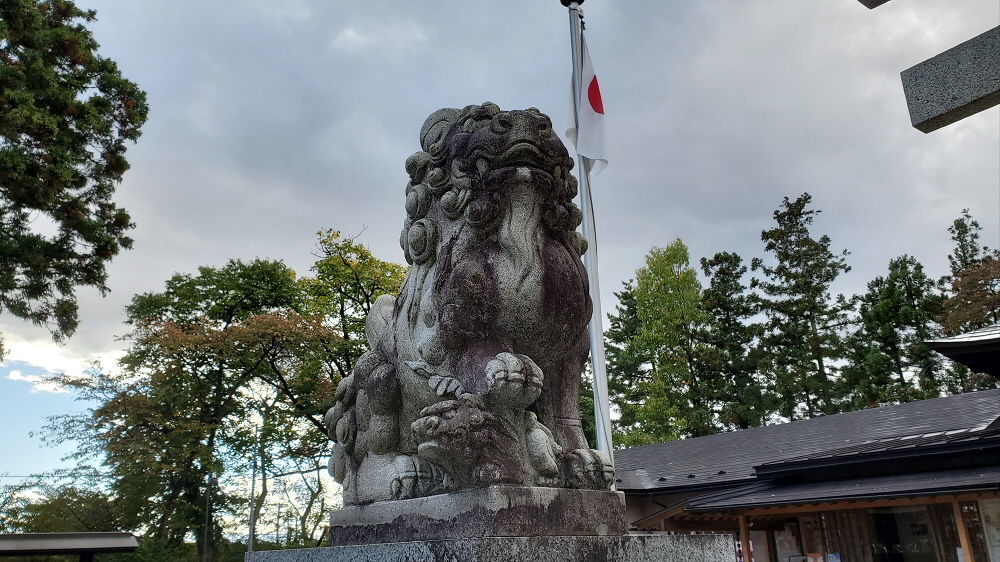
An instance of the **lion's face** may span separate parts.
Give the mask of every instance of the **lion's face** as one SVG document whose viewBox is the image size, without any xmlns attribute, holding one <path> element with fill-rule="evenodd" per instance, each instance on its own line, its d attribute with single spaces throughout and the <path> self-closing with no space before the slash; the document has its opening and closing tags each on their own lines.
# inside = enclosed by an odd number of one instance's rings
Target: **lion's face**
<svg viewBox="0 0 1000 562">
<path fill-rule="evenodd" d="M 494 231 L 505 211 L 510 192 L 517 183 L 530 183 L 541 214 L 541 223 L 549 234 L 579 248 L 580 240 L 571 234 L 580 223 L 581 213 L 572 200 L 578 188 L 571 171 L 574 163 L 563 144 L 553 131 L 550 119 L 536 109 L 502 111 L 494 104 L 488 102 L 478 106 L 469 106 L 463 109 L 441 109 L 427 119 L 421 131 L 421 150 L 406 161 L 411 181 L 407 188 L 407 219 L 401 241 L 409 263 L 420 263 L 432 246 L 443 241 L 438 235 L 446 223 L 461 223 L 482 232 Z"/>
</svg>

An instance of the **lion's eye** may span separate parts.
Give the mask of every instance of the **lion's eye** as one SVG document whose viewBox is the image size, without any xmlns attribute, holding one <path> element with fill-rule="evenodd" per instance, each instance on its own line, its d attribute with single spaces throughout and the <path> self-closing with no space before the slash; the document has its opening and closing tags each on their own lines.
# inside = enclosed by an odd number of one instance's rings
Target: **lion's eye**
<svg viewBox="0 0 1000 562">
<path fill-rule="evenodd" d="M 544 119 L 539 127 L 539 135 L 546 138 L 551 136 L 552 132 L 552 125 L 548 118 Z"/>
<path fill-rule="evenodd" d="M 508 113 L 501 113 L 494 116 L 491 121 L 490 126 L 492 131 L 497 134 L 505 134 L 512 128 L 512 121 Z"/>
</svg>

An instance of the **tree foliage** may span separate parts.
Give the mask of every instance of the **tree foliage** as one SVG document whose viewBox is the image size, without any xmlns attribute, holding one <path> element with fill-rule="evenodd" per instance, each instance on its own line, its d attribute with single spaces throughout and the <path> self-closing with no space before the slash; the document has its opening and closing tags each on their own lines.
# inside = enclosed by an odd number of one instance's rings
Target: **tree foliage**
<svg viewBox="0 0 1000 562">
<path fill-rule="evenodd" d="M 665 248 L 653 248 L 646 256 L 645 265 L 636 272 L 635 300 L 639 326 L 637 342 L 650 360 L 650 380 L 643 385 L 645 400 L 636 413 L 637 422 L 642 426 L 641 439 L 652 439 L 657 442 L 683 435 L 701 435 L 715 433 L 709 403 L 710 383 L 702 378 L 697 366 L 698 342 L 695 336 L 706 318 L 700 307 L 701 287 L 694 269 L 690 266 L 688 248 L 679 238 Z"/>
<path fill-rule="evenodd" d="M 945 301 L 943 314 L 941 319 L 947 333 L 954 334 L 979 329 L 1000 322 L 1000 257 L 989 256 L 962 270 L 954 277 L 951 286 L 952 295 Z"/>
<path fill-rule="evenodd" d="M 890 261 L 887 272 L 869 282 L 865 293 L 850 297 L 832 294 L 836 282 L 849 271 L 847 251 L 833 252 L 829 237 L 812 234 L 818 210 L 811 208 L 812 198 L 807 192 L 794 200 L 786 197 L 773 215 L 776 225 L 760 235 L 769 259 L 754 258 L 752 268 L 760 276 L 745 284 L 748 270 L 740 256 L 725 251 L 700 261 L 703 282 L 699 282 L 690 266 L 686 247 L 678 240 L 666 248 L 653 248 L 635 279 L 624 284 L 605 333 L 609 375 L 609 396 L 614 405 L 615 443 L 628 447 L 688 436 L 760 426 L 769 423 L 997 387 L 997 380 L 977 374 L 931 350 L 926 341 L 1000 322 L 1000 253 L 980 244 L 982 228 L 966 208 L 948 229 L 955 247 L 947 257 L 952 274 L 935 283 L 917 259 L 906 254 Z"/>
<path fill-rule="evenodd" d="M 638 430 L 636 414 L 644 399 L 644 387 L 651 382 L 650 375 L 651 358 L 645 348 L 639 345 L 638 335 L 640 328 L 636 301 L 634 279 L 623 283 L 622 291 L 614 293 L 618 300 L 615 313 L 609 315 L 609 323 L 604 335 L 607 365 L 609 401 L 616 406 L 618 417 L 613 419 L 614 439 L 616 443 L 623 435 Z"/>
<path fill-rule="evenodd" d="M 954 244 L 953 252 L 947 257 L 951 266 L 951 274 L 940 281 L 948 288 L 949 296 L 945 302 L 939 319 L 948 335 L 979 329 L 1000 321 L 1000 250 L 994 250 L 979 244 L 982 228 L 966 208 L 948 229 Z"/>
<path fill-rule="evenodd" d="M 952 276 L 958 276 L 964 271 L 978 264 L 987 256 L 993 253 L 989 248 L 980 244 L 982 227 L 966 208 L 962 210 L 961 215 L 949 226 L 948 231 L 954 244 L 953 252 L 948 255 L 948 259 Z"/>
<path fill-rule="evenodd" d="M 772 214 L 778 226 L 761 232 L 761 238 L 772 257 L 770 263 L 758 258 L 753 261 L 753 269 L 763 272 L 763 278 L 754 280 L 762 293 L 763 309 L 768 318 L 767 332 L 762 342 L 769 361 L 768 369 L 780 400 L 779 413 L 787 418 L 810 417 L 837 412 L 839 398 L 837 364 L 845 355 L 842 338 L 842 331 L 851 308 L 850 301 L 841 296 L 833 299 L 830 287 L 840 275 L 850 270 L 846 262 L 847 251 L 833 253 L 829 236 L 814 237 L 809 230 L 819 210 L 810 209 L 811 195 L 804 193 L 793 201 L 785 197 L 780 207 Z"/>
<path fill-rule="evenodd" d="M 83 489 L 73 486 L 50 486 L 31 483 L 26 486 L 8 488 L 3 491 L 5 498 L 2 511 L 3 515 L 0 531 L 40 533 L 55 532 L 97 532 L 118 531 L 123 528 L 120 511 L 108 495 L 98 490 Z M 33 493 L 26 493 L 30 488 Z"/>
<path fill-rule="evenodd" d="M 721 429 L 744 429 L 763 425 L 774 410 L 774 398 L 767 382 L 758 371 L 762 358 L 758 342 L 763 333 L 763 326 L 755 319 L 760 309 L 760 301 L 743 282 L 748 270 L 739 255 L 729 252 L 719 252 L 711 258 L 701 260 L 702 270 L 709 282 L 702 294 L 701 306 L 707 318 L 701 333 L 704 351 L 701 359 L 702 371 L 716 373 L 717 386 L 718 422 Z"/>
<path fill-rule="evenodd" d="M 224 540 L 220 513 L 238 514 L 244 519 L 248 504 L 261 516 L 269 493 L 288 496 L 279 503 L 283 515 L 296 521 L 283 540 L 294 544 L 315 546 L 327 489 L 319 475 L 328 442 L 321 418 L 330 405 L 342 372 L 352 364 L 357 347 L 343 343 L 363 340 L 363 326 L 352 317 L 384 292 L 399 291 L 401 266 L 376 260 L 362 245 L 327 232 L 321 240 L 321 248 L 336 250 L 318 260 L 315 278 L 299 278 L 281 262 L 261 260 L 250 262 L 232 261 L 222 268 L 201 267 L 196 275 L 176 274 L 167 281 L 163 291 L 137 295 L 127 310 L 131 327 L 130 346 L 117 371 L 69 382 L 79 387 L 83 397 L 99 405 L 85 415 L 51 419 L 50 433 L 57 438 L 79 440 L 81 459 L 97 453 L 111 478 L 110 492 L 128 516 L 125 525 L 167 548 L 180 547 L 187 537 L 194 536 L 204 559 L 217 560 Z M 260 494 L 247 498 L 245 482 L 253 459 L 262 475 Z M 201 541 L 208 528 L 209 543 Z"/>
<path fill-rule="evenodd" d="M 57 340 L 70 336 L 78 326 L 76 287 L 89 286 L 107 292 L 106 262 L 133 243 L 126 233 L 133 225 L 129 214 L 111 199 L 128 166 L 125 156 L 127 141 L 136 141 L 147 114 L 145 95 L 136 85 L 122 77 L 115 63 L 97 54 L 98 45 L 85 25 L 95 19 L 95 12 L 81 10 L 68 0 L 0 0 L 0 309 L 38 325 L 46 325 Z"/>
<path fill-rule="evenodd" d="M 868 284 L 866 293 L 859 298 L 857 329 L 849 337 L 849 361 L 844 370 L 845 389 L 851 402 L 851 408 L 859 409 L 938 396 L 947 378 L 944 360 L 924 343 L 938 335 L 939 331 L 934 319 L 940 314 L 943 298 L 935 289 L 935 283 L 925 274 L 923 266 L 912 256 L 904 255 L 890 261 L 887 275 L 877 277 Z"/>
</svg>

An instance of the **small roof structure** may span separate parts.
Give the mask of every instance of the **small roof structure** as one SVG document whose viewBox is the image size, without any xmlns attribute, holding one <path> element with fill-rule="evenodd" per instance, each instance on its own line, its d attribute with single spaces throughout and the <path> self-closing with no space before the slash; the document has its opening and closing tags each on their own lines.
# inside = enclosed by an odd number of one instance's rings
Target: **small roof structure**
<svg viewBox="0 0 1000 562">
<path fill-rule="evenodd" d="M 36 533 L 0 534 L 0 556 L 57 555 L 79 555 L 81 560 L 93 560 L 93 554 L 134 552 L 138 547 L 137 537 L 125 532 L 67 532 L 65 533 Z"/>
<path fill-rule="evenodd" d="M 931 340 L 924 342 L 932 349 L 960 363 L 964 364 L 974 371 L 1000 377 L 1000 322 L 981 329 L 946 338 Z"/>
</svg>

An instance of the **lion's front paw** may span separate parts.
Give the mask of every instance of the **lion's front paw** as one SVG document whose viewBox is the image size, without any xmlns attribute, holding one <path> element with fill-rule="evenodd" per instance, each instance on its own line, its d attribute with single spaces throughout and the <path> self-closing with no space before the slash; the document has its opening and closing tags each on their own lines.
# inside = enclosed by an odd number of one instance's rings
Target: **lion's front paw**
<svg viewBox="0 0 1000 562">
<path fill-rule="evenodd" d="M 485 373 L 490 386 L 486 394 L 487 399 L 494 404 L 510 407 L 525 407 L 533 403 L 539 396 L 541 392 L 543 381 L 542 371 L 531 359 L 524 355 L 503 352 L 498 354 L 495 358 L 487 363 Z"/>
<path fill-rule="evenodd" d="M 607 456 L 599 451 L 590 449 L 575 449 L 563 455 L 561 459 L 564 471 L 566 486 L 572 488 L 607 490 L 611 488 L 614 481 L 614 468 Z"/>
</svg>

